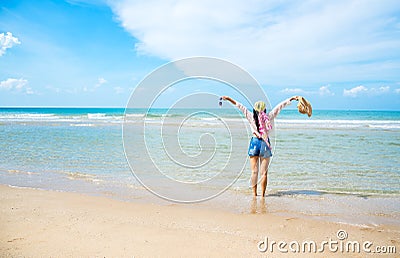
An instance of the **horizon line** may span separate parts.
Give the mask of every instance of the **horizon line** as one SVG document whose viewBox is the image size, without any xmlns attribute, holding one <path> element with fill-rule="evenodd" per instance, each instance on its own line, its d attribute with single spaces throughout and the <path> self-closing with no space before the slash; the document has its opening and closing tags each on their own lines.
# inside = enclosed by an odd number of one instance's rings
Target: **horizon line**
<svg viewBox="0 0 400 258">
<path fill-rule="evenodd" d="M 2 108 L 103 108 L 105 109 L 110 108 L 114 108 L 125 109 L 128 107 L 118 106 L 0 106 L 0 110 Z M 312 110 L 319 111 L 395 111 L 399 113 L 400 109 L 343 109 L 337 108 L 339 109 L 314 109 Z M 163 109 L 167 109 L 170 107 L 152 107 L 155 108 Z M 145 109 L 148 107 L 136 107 L 133 109 Z M 287 108 L 284 110 L 298 110 L 295 108 Z M 207 108 L 214 109 L 219 109 L 218 107 L 212 108 L 214 107 L 209 107 Z M 183 107 L 179 108 L 176 109 L 186 109 Z M 206 108 L 204 107 L 197 107 L 200 108 Z M 196 108 L 195 106 L 194 109 Z"/>
</svg>

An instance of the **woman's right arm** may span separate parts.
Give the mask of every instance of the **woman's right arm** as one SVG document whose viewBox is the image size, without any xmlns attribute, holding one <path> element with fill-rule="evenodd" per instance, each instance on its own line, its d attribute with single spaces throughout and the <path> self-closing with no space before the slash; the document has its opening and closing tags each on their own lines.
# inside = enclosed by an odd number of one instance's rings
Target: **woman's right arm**
<svg viewBox="0 0 400 258">
<path fill-rule="evenodd" d="M 253 113 L 251 112 L 242 104 L 233 99 L 228 96 L 222 96 L 221 98 L 230 102 L 234 105 L 244 114 L 246 118 L 249 122 L 252 127 L 256 126 L 255 125 L 253 119 Z M 253 130 L 257 131 L 256 128 Z"/>
<path fill-rule="evenodd" d="M 222 96 L 221 98 L 224 100 L 228 100 L 230 102 L 234 105 L 235 105 L 235 107 L 237 102 L 233 99 L 228 96 Z"/>
</svg>

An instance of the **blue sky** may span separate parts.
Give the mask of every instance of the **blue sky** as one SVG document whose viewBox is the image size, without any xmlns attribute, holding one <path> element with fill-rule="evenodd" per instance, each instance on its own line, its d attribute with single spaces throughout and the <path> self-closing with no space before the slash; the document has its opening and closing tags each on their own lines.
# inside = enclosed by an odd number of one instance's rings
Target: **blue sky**
<svg viewBox="0 0 400 258">
<path fill-rule="evenodd" d="M 104 0 L 32 1 L 7 0 L 0 2 L 0 106 L 125 106 L 133 89 L 145 76 L 161 65 L 177 59 L 194 56 L 208 56 L 221 58 L 233 62 L 251 73 L 261 84 L 273 105 L 291 95 L 302 95 L 308 98 L 316 109 L 367 109 L 400 110 L 400 1 L 358 1 L 354 0 L 338 1 L 216 1 L 212 0 L 196 1 L 185 0 L 165 1 L 134 1 L 126 0 L 108 1 Z M 193 89 L 187 88 L 188 93 L 200 90 L 207 91 L 207 84 L 202 90 L 198 84 Z M 172 89 L 165 94 L 174 94 Z"/>
</svg>

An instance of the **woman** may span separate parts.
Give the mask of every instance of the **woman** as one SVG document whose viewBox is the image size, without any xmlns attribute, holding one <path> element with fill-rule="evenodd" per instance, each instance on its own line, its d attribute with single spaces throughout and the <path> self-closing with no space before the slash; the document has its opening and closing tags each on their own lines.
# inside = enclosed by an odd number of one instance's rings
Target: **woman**
<svg viewBox="0 0 400 258">
<path fill-rule="evenodd" d="M 252 113 L 244 106 L 242 104 L 227 96 L 222 96 L 221 98 L 230 102 L 241 110 L 249 122 L 250 124 L 253 136 L 250 141 L 248 152 L 250 159 L 250 164 L 252 173 L 251 176 L 253 195 L 257 197 L 257 185 L 259 166 L 261 171 L 261 187 L 262 195 L 264 198 L 267 184 L 267 175 L 270 158 L 272 154 L 270 142 L 268 134 L 272 127 L 271 121 L 278 115 L 280 111 L 294 100 L 298 101 L 300 97 L 298 96 L 294 96 L 278 104 L 272 111 L 267 114 L 265 103 L 261 101 L 257 101 L 254 105 Z"/>
</svg>

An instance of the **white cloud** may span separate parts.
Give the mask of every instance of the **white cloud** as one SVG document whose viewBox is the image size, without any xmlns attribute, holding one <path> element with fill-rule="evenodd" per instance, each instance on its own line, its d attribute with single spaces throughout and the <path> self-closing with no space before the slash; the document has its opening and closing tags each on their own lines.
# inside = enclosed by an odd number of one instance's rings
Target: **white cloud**
<svg viewBox="0 0 400 258">
<path fill-rule="evenodd" d="M 302 94 L 306 93 L 303 89 L 295 88 L 286 88 L 280 91 L 283 93 L 294 94 Z"/>
<path fill-rule="evenodd" d="M 7 32 L 6 34 L 2 33 L 0 35 L 0 56 L 1 56 L 6 53 L 6 49 L 13 47 L 13 46 L 21 43 L 18 38 L 14 37 L 11 32 Z"/>
<path fill-rule="evenodd" d="M 362 85 L 360 85 L 349 90 L 345 89 L 344 88 L 343 95 L 344 96 L 352 97 L 356 97 L 360 94 L 366 94 L 372 96 L 380 95 L 385 94 L 390 92 L 390 87 L 388 86 L 382 86 L 378 88 L 373 88 L 375 87 L 369 88 L 368 88 Z"/>
<path fill-rule="evenodd" d="M 31 87 L 27 86 L 28 82 L 26 79 L 19 78 L 21 79 L 11 78 L 7 78 L 9 79 L 0 82 L 0 90 L 5 90 L 13 92 L 20 92 L 28 94 L 34 94 L 34 93 Z"/>
<path fill-rule="evenodd" d="M 77 88 L 73 88 L 71 89 L 66 89 L 65 92 L 69 94 L 77 94 L 81 91 Z M 87 91 L 87 87 L 84 87 L 83 90 L 84 92 L 86 88 Z"/>
<path fill-rule="evenodd" d="M 400 11 L 397 1 L 373 2 L 365 2 L 356 0 L 322 1 L 264 1 L 254 0 L 246 1 L 234 0 L 230 2 L 209 0 L 200 1 L 190 0 L 150 0 L 146 1 L 132 0 L 110 1 L 111 7 L 124 28 L 140 42 L 135 45 L 138 52 L 171 60 L 184 57 L 201 55 L 218 57 L 233 61 L 248 70 L 262 83 L 284 84 L 301 81 L 302 83 L 340 80 L 383 80 L 396 77 L 400 66 L 400 41 L 396 26 L 396 16 Z"/>
<path fill-rule="evenodd" d="M 396 89 L 395 88 L 395 93 L 398 94 L 400 94 L 400 88 Z"/>
<path fill-rule="evenodd" d="M 382 94 L 387 93 L 390 91 L 390 87 L 388 86 L 381 86 L 383 87 L 375 88 L 371 88 L 369 91 L 370 93 L 374 95 L 378 95 Z"/>
<path fill-rule="evenodd" d="M 26 91 L 26 94 L 30 95 L 34 94 L 33 90 L 29 87 L 27 87 L 25 93 Z"/>
<path fill-rule="evenodd" d="M 101 77 L 99 77 L 96 84 L 93 86 L 92 87 L 84 86 L 82 89 L 83 92 L 94 92 L 100 87 L 104 84 L 107 83 L 107 80 Z"/>
<path fill-rule="evenodd" d="M 358 86 L 357 86 L 349 90 L 344 89 L 343 92 L 343 94 L 344 96 L 355 97 L 359 94 L 365 92 L 363 93 L 368 92 L 368 90 L 365 86 L 362 85 Z"/>
<path fill-rule="evenodd" d="M 329 86 L 321 86 L 319 89 L 318 93 L 320 94 L 318 95 L 325 96 L 334 96 L 334 93 L 330 91 Z"/>
<path fill-rule="evenodd" d="M 46 89 L 56 93 L 58 93 L 62 92 L 62 89 L 57 87 L 54 87 L 49 85 L 49 86 L 44 87 L 46 88 Z"/>
<path fill-rule="evenodd" d="M 306 90 L 298 88 L 286 88 L 280 91 L 281 93 L 292 94 L 296 94 L 311 95 L 315 95 L 317 94 L 323 96 L 333 96 L 334 94 L 334 93 L 330 91 L 328 84 L 327 86 L 322 86 L 317 90 Z"/>
<path fill-rule="evenodd" d="M 99 80 L 98 81 L 94 87 L 94 88 L 98 88 L 102 85 L 106 83 L 107 83 L 107 79 L 106 81 L 105 79 L 101 77 L 97 79 Z"/>
<path fill-rule="evenodd" d="M 114 87 L 114 90 L 115 94 L 123 94 L 125 91 L 125 89 L 121 87 L 117 86 L 118 87 Z"/>
<path fill-rule="evenodd" d="M 108 81 L 103 78 L 101 76 L 99 79 L 98 77 L 98 82 L 99 84 L 103 84 L 107 82 Z"/>
</svg>

